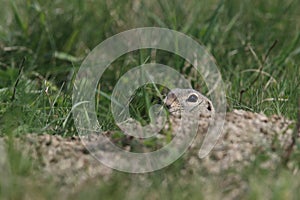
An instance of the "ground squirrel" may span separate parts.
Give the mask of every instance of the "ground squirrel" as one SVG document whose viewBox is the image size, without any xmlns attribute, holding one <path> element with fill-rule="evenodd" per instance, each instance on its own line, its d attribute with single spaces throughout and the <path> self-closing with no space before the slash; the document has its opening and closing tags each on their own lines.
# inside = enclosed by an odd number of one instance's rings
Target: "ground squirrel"
<svg viewBox="0 0 300 200">
<path fill-rule="evenodd" d="M 206 97 L 199 92 L 195 90 L 191 89 L 178 89 L 178 88 L 171 90 L 167 95 L 167 96 L 165 100 L 166 107 L 167 107 L 171 115 L 179 117 L 180 115 L 183 110 L 189 112 L 194 111 L 200 115 L 203 116 L 210 117 L 214 117 L 215 113 L 215 110 L 211 101 Z"/>
</svg>

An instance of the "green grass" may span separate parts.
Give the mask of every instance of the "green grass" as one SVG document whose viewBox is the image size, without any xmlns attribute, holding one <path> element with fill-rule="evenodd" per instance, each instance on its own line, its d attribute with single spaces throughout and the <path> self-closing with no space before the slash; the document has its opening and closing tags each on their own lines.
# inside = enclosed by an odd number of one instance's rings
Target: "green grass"
<svg viewBox="0 0 300 200">
<path fill-rule="evenodd" d="M 227 95 L 228 111 L 236 108 L 250 110 L 256 112 L 264 112 L 268 115 L 278 114 L 296 120 L 297 102 L 300 97 L 300 12 L 300 3 L 296 0 L 283 1 L 275 0 L 257 1 L 241 0 L 194 0 L 183 2 L 179 0 L 132 1 L 78 0 L 71 2 L 57 0 L 45 2 L 37 0 L 2 0 L 0 16 L 0 135 L 14 136 L 27 133 L 42 133 L 68 135 L 76 134 L 71 113 L 73 79 L 83 59 L 98 44 L 114 34 L 133 28 L 155 26 L 168 28 L 183 32 L 207 47 L 216 60 L 224 81 Z M 201 182 L 193 175 L 186 175 L 192 182 L 184 181 L 180 174 L 180 168 L 171 167 L 166 170 L 148 175 L 153 183 L 134 195 L 151 199 L 162 197 L 176 198 L 187 197 L 194 199 L 199 197 L 207 198 L 216 191 L 222 193 L 217 179 L 212 178 L 206 182 Z M 299 173 L 290 171 L 282 166 L 277 173 L 256 173 L 255 165 L 243 178 L 251 185 L 251 191 L 246 191 L 246 199 L 269 198 L 275 199 L 296 198 L 299 193 L 296 188 L 299 184 Z M 105 72 L 99 83 L 102 93 L 96 93 L 98 115 L 104 129 L 117 129 L 110 113 L 110 101 L 102 94 L 110 95 L 115 84 L 124 73 L 135 66 L 151 62 L 151 50 L 141 50 L 126 54 L 117 59 Z M 80 191 L 82 199 L 88 194 L 92 198 L 101 194 L 108 197 L 113 193 L 117 199 L 128 190 L 139 190 L 138 182 L 135 186 L 134 176 L 122 174 L 111 183 L 88 187 Z M 167 52 L 157 51 L 156 62 L 172 66 L 191 80 L 192 85 L 205 93 L 206 89 L 201 78 L 193 73 L 190 67 L 184 68 L 184 60 Z M 25 168 L 14 175 L 8 186 L 0 182 L 0 198 L 15 199 L 22 197 L 22 182 L 20 176 L 30 177 L 28 161 L 22 161 L 18 155 L 12 153 L 10 159 L 14 162 L 25 162 Z M 156 95 L 153 87 L 149 85 L 137 91 L 136 103 L 131 105 L 131 112 L 134 117 L 146 123 L 149 119 L 147 111 Z M 45 189 L 43 198 L 51 198 L 51 190 Z M 295 152 L 293 159 L 297 162 L 299 158 Z M 157 178 L 164 172 L 168 173 L 161 179 Z M 11 164 L 12 171 L 16 171 L 14 166 L 20 164 Z M 27 186 L 35 191 L 38 186 Z M 118 183 L 124 179 L 129 179 L 123 184 Z M 181 186 L 176 178 L 183 181 Z M 8 188 L 8 192 L 4 192 L 4 186 Z M 21 67 L 23 58 L 26 62 Z M 167 180 L 167 187 L 162 183 Z M 160 92 L 165 88 L 159 88 Z M 169 177 L 175 176 L 175 180 Z"/>
</svg>

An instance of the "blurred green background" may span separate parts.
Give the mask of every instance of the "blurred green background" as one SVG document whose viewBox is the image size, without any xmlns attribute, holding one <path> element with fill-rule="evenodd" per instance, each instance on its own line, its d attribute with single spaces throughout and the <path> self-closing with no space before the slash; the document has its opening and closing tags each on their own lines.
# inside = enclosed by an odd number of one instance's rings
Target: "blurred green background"
<svg viewBox="0 0 300 200">
<path fill-rule="evenodd" d="M 68 3 L 64 1 L 2 1 L 1 6 L 2 10 L 0 21 L 0 76 L 1 98 L 0 113 L 12 113 L 12 109 L 25 111 L 24 116 L 18 115 L 16 120 L 27 125 L 30 130 L 32 122 L 38 130 L 47 126 L 51 123 L 61 127 L 68 115 L 71 107 L 70 100 L 72 85 L 72 80 L 82 61 L 89 52 L 101 42 L 117 33 L 133 28 L 155 26 L 168 28 L 183 32 L 205 46 L 214 57 L 224 80 L 227 91 L 228 110 L 239 108 L 257 112 L 262 111 L 269 115 L 274 114 L 282 114 L 289 118 L 295 119 L 297 102 L 299 95 L 299 62 L 300 56 L 299 41 L 300 37 L 299 30 L 300 21 L 298 9 L 299 5 L 298 1 L 228 1 L 190 1 L 186 2 L 161 0 L 157 1 L 105 1 L 79 0 Z M 141 50 L 124 56 L 114 62 L 100 81 L 101 88 L 106 94 L 110 94 L 114 85 L 121 75 L 131 68 L 140 64 L 151 61 L 149 51 Z M 204 92 L 203 85 L 191 70 L 184 67 L 184 62 L 170 53 L 162 52 L 157 55 L 156 62 L 172 66 L 190 79 L 194 87 Z M 16 92 L 15 105 L 11 106 L 10 98 L 19 75 L 20 77 Z M 26 58 L 21 76 L 19 72 L 23 57 Z M 109 101 L 104 98 L 102 109 L 107 109 Z M 64 129 L 55 131 L 66 132 Z M 30 113 L 29 119 L 25 113 Z M 104 120 L 108 117 L 102 116 Z"/>
</svg>

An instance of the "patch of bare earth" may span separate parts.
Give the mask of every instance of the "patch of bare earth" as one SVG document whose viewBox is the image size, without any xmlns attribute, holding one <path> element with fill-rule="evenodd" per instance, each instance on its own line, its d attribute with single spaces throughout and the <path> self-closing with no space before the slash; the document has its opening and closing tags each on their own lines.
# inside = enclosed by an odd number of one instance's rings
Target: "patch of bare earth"
<svg viewBox="0 0 300 200">
<path fill-rule="evenodd" d="M 182 170 L 182 174 L 192 173 L 202 175 L 198 172 L 206 172 L 207 177 L 220 174 L 229 169 L 241 170 L 250 163 L 254 161 L 261 153 L 269 156 L 265 162 L 261 162 L 259 167 L 273 169 L 283 161 L 285 153 L 292 143 L 293 127 L 295 126 L 295 122 L 284 118 L 280 116 L 275 116 L 268 117 L 263 114 L 248 112 L 241 110 L 236 110 L 226 114 L 226 121 L 223 128 L 223 133 L 213 150 L 205 159 L 199 159 L 197 154 L 209 123 L 205 118 L 200 119 L 200 123 L 199 132 L 194 145 L 185 153 L 183 158 L 186 162 L 186 167 Z M 29 134 L 15 139 L 17 148 L 26 156 L 30 156 L 38 166 L 34 174 L 42 180 L 50 180 L 60 185 L 61 191 L 74 191 L 89 181 L 97 179 L 102 180 L 109 180 L 114 171 L 102 164 L 89 153 L 81 142 L 78 136 L 64 138 L 57 135 L 43 135 Z M 243 183 L 238 175 L 234 174 L 224 179 L 224 186 L 232 185 L 239 183 L 236 187 L 231 188 L 227 198 L 234 198 L 240 196 L 247 188 L 247 183 Z M 1 157 L 0 164 L 4 162 Z M 6 139 L 0 138 L 2 142 Z M 97 140 L 91 142 L 97 142 Z"/>
</svg>

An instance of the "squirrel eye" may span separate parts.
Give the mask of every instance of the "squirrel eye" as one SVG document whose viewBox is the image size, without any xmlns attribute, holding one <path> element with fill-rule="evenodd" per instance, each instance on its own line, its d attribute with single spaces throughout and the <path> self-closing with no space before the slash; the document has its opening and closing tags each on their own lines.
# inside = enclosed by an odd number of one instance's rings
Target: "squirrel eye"
<svg viewBox="0 0 300 200">
<path fill-rule="evenodd" d="M 198 97 L 194 94 L 193 94 L 189 96 L 187 100 L 189 102 L 197 102 L 198 101 Z"/>
</svg>

